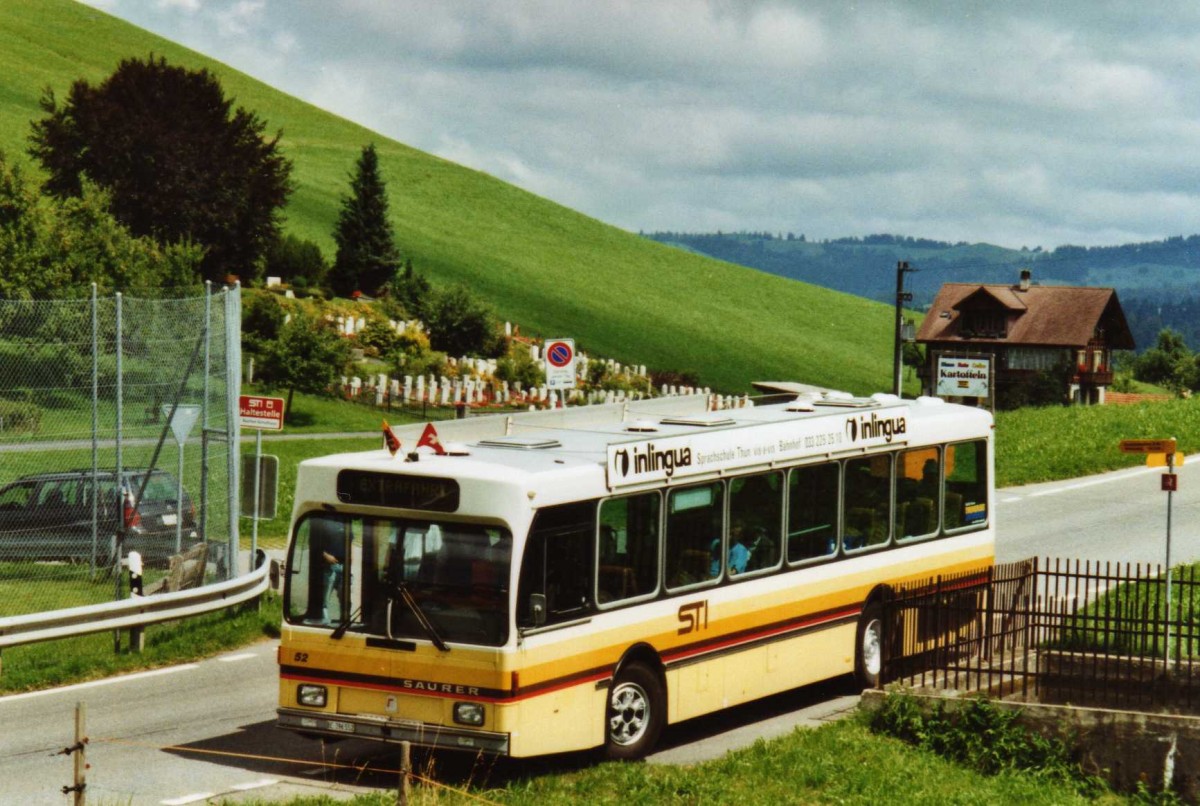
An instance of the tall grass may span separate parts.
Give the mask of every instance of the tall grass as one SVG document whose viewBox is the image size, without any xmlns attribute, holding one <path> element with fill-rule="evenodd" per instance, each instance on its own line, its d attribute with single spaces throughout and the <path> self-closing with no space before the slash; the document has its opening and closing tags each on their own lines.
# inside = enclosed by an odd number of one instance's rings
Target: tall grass
<svg viewBox="0 0 1200 806">
<path fill-rule="evenodd" d="M 854 720 L 844 720 L 813 729 L 800 729 L 787 736 L 731 752 L 717 760 L 690 765 L 611 763 L 586 766 L 576 771 L 552 773 L 535 772 L 539 765 L 525 764 L 532 771 L 522 775 L 519 761 L 505 766 L 516 768 L 512 779 L 498 787 L 469 782 L 464 790 L 417 785 L 409 802 L 416 804 L 461 804 L 487 802 L 523 806 L 549 804 L 744 804 L 748 805 L 828 803 L 869 806 L 880 804 L 1056 804 L 1116 803 L 1122 800 L 1106 793 L 1095 800 L 1080 794 L 1073 785 L 1038 777 L 1035 773 L 1007 771 L 987 776 L 945 760 L 928 751 L 912 749 L 902 741 L 874 734 Z M 395 792 L 382 792 L 351 799 L 353 806 L 388 806 L 395 802 Z M 313 806 L 334 802 L 324 796 L 287 799 L 288 806 Z"/>
<path fill-rule="evenodd" d="M 257 608 L 252 604 L 216 612 L 181 621 L 147 626 L 145 633 L 145 649 L 142 653 L 114 652 L 113 639 L 110 632 L 8 648 L 3 653 L 3 673 L 0 677 L 0 693 L 12 693 L 107 677 L 118 673 L 197 660 L 262 639 L 278 637 L 281 618 L 281 606 L 278 597 L 268 595 L 261 598 Z"/>
<path fill-rule="evenodd" d="M 1120 453 L 1118 445 L 1121 439 L 1177 438 L 1180 451 L 1186 453 L 1200 450 L 1200 400 L 1174 400 L 1165 402 L 1123 406 L 1084 406 L 1031 408 L 998 413 L 996 417 L 996 480 L 998 486 L 1010 486 L 1077 477 L 1108 470 L 1145 464 L 1145 456 Z"/>
</svg>

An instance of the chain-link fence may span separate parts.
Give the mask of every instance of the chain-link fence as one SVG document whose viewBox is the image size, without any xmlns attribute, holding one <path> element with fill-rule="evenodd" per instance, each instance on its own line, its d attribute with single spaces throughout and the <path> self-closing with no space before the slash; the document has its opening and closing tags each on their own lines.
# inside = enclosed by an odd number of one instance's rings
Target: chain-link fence
<svg viewBox="0 0 1200 806">
<path fill-rule="evenodd" d="M 236 286 L 185 299 L 136 299 L 120 296 L 48 301 L 0 300 L 0 616 L 11 616 L 107 601 L 128 595 L 129 578 L 122 567 L 136 551 L 145 563 L 142 580 L 149 592 L 187 587 L 236 574 L 237 397 L 240 384 L 240 293 Z"/>
</svg>

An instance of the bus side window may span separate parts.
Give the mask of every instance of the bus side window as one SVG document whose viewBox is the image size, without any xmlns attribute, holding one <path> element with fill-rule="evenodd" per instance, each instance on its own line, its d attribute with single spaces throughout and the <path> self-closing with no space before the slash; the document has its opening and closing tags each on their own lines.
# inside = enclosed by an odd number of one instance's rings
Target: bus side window
<svg viewBox="0 0 1200 806">
<path fill-rule="evenodd" d="M 783 476 L 779 471 L 731 479 L 729 483 L 729 534 L 727 564 L 727 572 L 732 576 L 747 572 L 761 571 L 778 567 L 782 548 Z M 742 549 L 735 548 L 740 541 Z"/>
<path fill-rule="evenodd" d="M 940 473 L 939 450 L 935 446 L 901 451 L 897 459 L 895 530 L 898 539 L 928 536 L 936 532 L 938 527 Z"/>
<path fill-rule="evenodd" d="M 891 533 L 891 511 L 892 455 L 882 454 L 847 460 L 844 466 L 843 505 L 843 548 L 849 550 L 881 545 L 889 541 Z"/>
<path fill-rule="evenodd" d="M 837 530 L 840 468 L 836 462 L 795 468 L 791 471 L 788 482 L 787 559 L 789 564 L 834 555 L 837 550 Z"/>
<path fill-rule="evenodd" d="M 665 561 L 666 588 L 678 588 L 713 581 L 721 576 L 725 552 L 723 536 L 724 482 L 719 482 L 672 489 L 668 492 Z"/>
<path fill-rule="evenodd" d="M 656 492 L 646 494 L 607 500 L 600 505 L 599 556 L 597 586 L 597 602 L 603 604 L 653 594 L 658 588 L 658 544 L 661 495 Z"/>
<path fill-rule="evenodd" d="M 592 501 L 545 508 L 537 512 L 529 534 L 520 577 L 518 599 L 518 625 L 526 627 L 536 626 L 531 606 L 531 596 L 539 594 L 545 597 L 547 625 L 582 617 L 593 610 L 591 594 L 596 532 L 596 503 Z"/>
<path fill-rule="evenodd" d="M 988 519 L 987 482 L 987 456 L 986 441 L 981 440 L 948 445 L 945 450 L 945 466 L 944 473 L 945 483 L 943 528 L 947 530 L 984 525 Z"/>
</svg>

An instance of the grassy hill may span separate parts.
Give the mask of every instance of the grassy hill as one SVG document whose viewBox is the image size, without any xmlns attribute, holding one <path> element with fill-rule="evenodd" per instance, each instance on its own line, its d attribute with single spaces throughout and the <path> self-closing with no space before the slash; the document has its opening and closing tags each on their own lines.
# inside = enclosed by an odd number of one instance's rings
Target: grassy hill
<svg viewBox="0 0 1200 806">
<path fill-rule="evenodd" d="M 677 250 L 607 225 L 483 174 L 423 153 L 299 101 L 230 68 L 86 6 L 64 0 L 6 0 L 0 7 L 0 149 L 13 160 L 24 154 L 30 122 L 41 114 L 36 102 L 46 86 L 63 98 L 75 78 L 101 82 L 123 57 L 161 55 L 173 63 L 213 70 L 237 103 L 260 114 L 270 132 L 281 128 L 283 149 L 294 162 L 295 192 L 287 211 L 287 231 L 315 240 L 332 256 L 332 226 L 361 146 L 374 141 L 389 190 L 393 221 L 399 246 L 436 283 L 463 281 L 491 303 L 502 317 L 521 324 L 523 331 L 576 338 L 581 349 L 654 368 L 696 371 L 705 383 L 726 391 L 744 391 L 754 379 L 789 379 L 865 392 L 890 388 L 892 313 L 885 305 Z"/>
</svg>

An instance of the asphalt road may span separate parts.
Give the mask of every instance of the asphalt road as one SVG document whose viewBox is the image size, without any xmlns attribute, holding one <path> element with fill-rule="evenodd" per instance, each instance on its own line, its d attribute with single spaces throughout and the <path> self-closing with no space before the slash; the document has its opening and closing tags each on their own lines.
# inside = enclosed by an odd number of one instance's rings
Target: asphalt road
<svg viewBox="0 0 1200 806">
<path fill-rule="evenodd" d="M 1007 562 L 1035 556 L 1072 559 L 1165 564 L 1168 500 L 1171 508 L 1171 564 L 1200 560 L 1200 456 L 1189 458 L 1177 469 L 1178 491 L 1169 495 L 1161 490 L 1161 477 L 1166 468 L 1138 467 L 1085 478 L 1005 489 L 997 491 L 998 527 L 996 554 L 997 562 Z"/>
<path fill-rule="evenodd" d="M 300 794 L 331 794 L 395 788 L 399 763 L 395 749 L 351 741 L 325 746 L 273 728 L 277 688 L 274 642 L 267 642 L 208 661 L 53 690 L 0 698 L 0 803 L 64 804 L 61 787 L 72 782 L 72 761 L 55 753 L 73 741 L 75 703 L 87 703 L 89 801 L 181 806 L 214 798 L 283 799 Z M 1167 495 L 1159 489 L 1161 469 L 1136 468 L 1083 479 L 999 491 L 997 560 L 1003 562 L 1034 556 L 1158 563 L 1165 558 Z M 652 763 L 693 763 L 793 728 L 835 717 L 855 704 L 854 686 L 846 677 L 668 728 Z M 576 768 L 595 762 L 593 753 L 576 753 L 530 761 L 499 760 L 485 763 L 466 755 L 442 754 L 436 758 L 437 779 L 449 784 L 486 781 L 501 786 L 509 778 Z M 1200 559 L 1200 470 L 1200 459 L 1179 469 L 1179 492 L 1172 494 L 1172 561 Z M 419 753 L 413 762 L 418 773 L 432 762 Z"/>
</svg>

